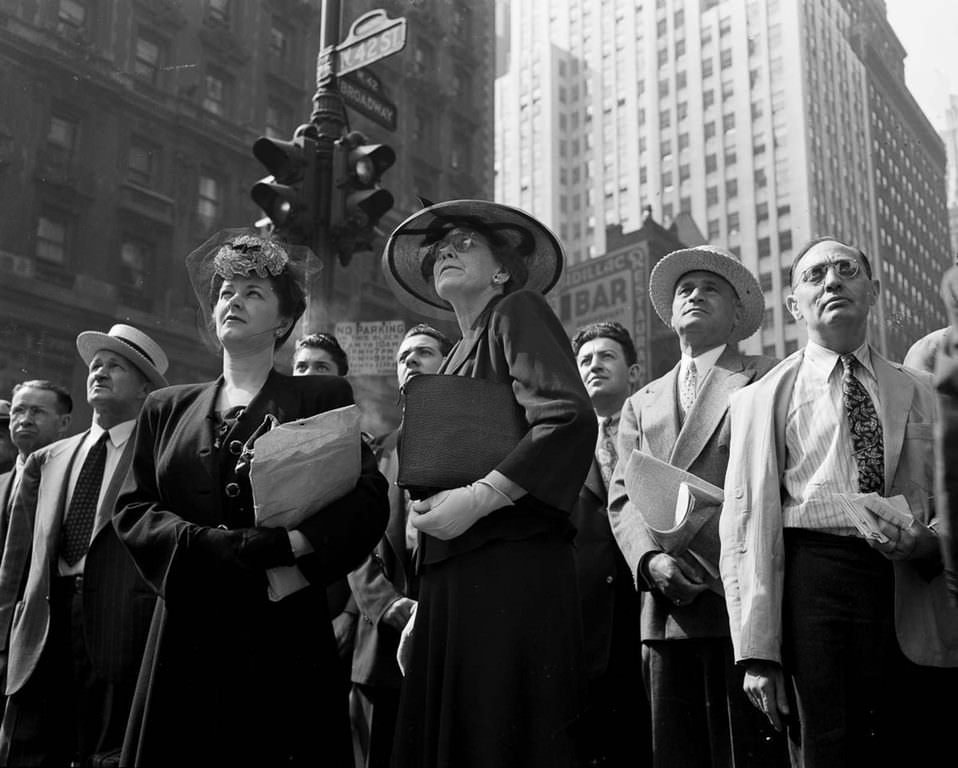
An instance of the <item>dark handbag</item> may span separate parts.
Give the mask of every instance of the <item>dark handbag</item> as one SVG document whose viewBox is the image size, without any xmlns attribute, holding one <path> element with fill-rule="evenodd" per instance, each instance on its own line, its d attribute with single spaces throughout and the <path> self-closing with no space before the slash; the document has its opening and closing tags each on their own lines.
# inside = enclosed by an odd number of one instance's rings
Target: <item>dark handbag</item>
<svg viewBox="0 0 958 768">
<path fill-rule="evenodd" d="M 529 427 L 510 385 L 454 375 L 432 375 L 420 374 L 409 380 L 405 386 L 402 423 L 399 431 L 397 485 L 406 490 L 414 500 L 425 498 L 439 491 L 468 485 L 497 467 L 525 435 Z"/>
</svg>

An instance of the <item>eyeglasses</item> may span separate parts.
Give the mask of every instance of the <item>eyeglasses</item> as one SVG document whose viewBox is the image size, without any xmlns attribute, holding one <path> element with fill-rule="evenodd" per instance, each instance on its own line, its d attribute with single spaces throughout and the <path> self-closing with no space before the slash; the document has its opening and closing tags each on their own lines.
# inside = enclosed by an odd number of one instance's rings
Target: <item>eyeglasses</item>
<svg viewBox="0 0 958 768">
<path fill-rule="evenodd" d="M 462 254 L 468 252 L 475 246 L 476 242 L 475 236 L 469 232 L 458 230 L 447 235 L 441 240 L 437 242 L 436 247 L 437 251 L 447 244 L 451 246 L 457 253 Z"/>
<path fill-rule="evenodd" d="M 820 263 L 807 268 L 800 273 L 800 282 L 818 285 L 824 281 L 830 268 L 834 268 L 836 274 L 843 280 L 848 280 L 857 276 L 862 266 L 857 259 L 841 258 Z"/>
</svg>

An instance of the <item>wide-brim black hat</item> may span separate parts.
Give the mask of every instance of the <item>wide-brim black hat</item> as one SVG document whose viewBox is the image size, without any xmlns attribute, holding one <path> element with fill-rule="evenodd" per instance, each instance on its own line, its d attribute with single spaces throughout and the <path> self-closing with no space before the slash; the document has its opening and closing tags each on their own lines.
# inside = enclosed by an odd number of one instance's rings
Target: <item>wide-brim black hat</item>
<svg viewBox="0 0 958 768">
<path fill-rule="evenodd" d="M 421 268 L 426 249 L 423 241 L 432 242 L 444 230 L 459 224 L 470 224 L 493 231 L 514 246 L 519 255 L 524 257 L 529 279 L 520 287 L 545 294 L 554 287 L 560 278 L 565 260 L 564 249 L 555 234 L 539 220 L 521 209 L 485 200 L 463 199 L 431 204 L 412 214 L 396 227 L 389 237 L 383 253 L 383 270 L 388 283 L 398 300 L 409 308 L 427 316 L 447 318 L 453 307 L 436 293 L 433 280 L 424 277 Z"/>
</svg>

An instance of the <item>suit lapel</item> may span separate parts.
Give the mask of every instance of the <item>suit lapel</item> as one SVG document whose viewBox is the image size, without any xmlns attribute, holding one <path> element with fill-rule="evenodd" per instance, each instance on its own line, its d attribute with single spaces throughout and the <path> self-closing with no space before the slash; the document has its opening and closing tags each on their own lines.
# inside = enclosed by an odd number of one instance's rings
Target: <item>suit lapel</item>
<svg viewBox="0 0 958 768">
<path fill-rule="evenodd" d="M 671 453 L 679 431 L 679 414 L 676 393 L 679 366 L 677 365 L 657 381 L 645 387 L 648 396 L 642 409 L 641 421 L 644 437 L 648 444 L 647 451 L 657 458 L 667 460 Z M 647 450 L 640 445 L 639 450 Z"/>
<path fill-rule="evenodd" d="M 608 491 L 601 475 L 601 471 L 599 465 L 594 456 L 585 482 L 585 487 L 591 491 L 605 507 L 607 501 Z"/>
<path fill-rule="evenodd" d="M 88 430 L 76 436 L 63 441 L 52 450 L 44 463 L 37 493 L 35 546 L 38 562 L 44 562 L 56 556 L 63 521 L 65 517 L 68 487 L 73 466 L 80 448 L 88 434 Z"/>
<path fill-rule="evenodd" d="M 103 526 L 109 523 L 113 517 L 115 503 L 123 484 L 132 459 L 134 440 L 132 433 L 124 444 L 117 464 L 109 480 L 97 512 L 92 539 L 99 533 Z"/>
<path fill-rule="evenodd" d="M 882 424 L 884 461 L 884 480 L 886 489 L 890 489 L 896 472 L 901 453 L 906 423 L 914 393 L 914 384 L 911 378 L 896 368 L 872 349 L 871 356 L 880 392 L 879 415 Z"/>
<path fill-rule="evenodd" d="M 728 345 L 708 374 L 698 395 L 678 435 L 668 462 L 682 469 L 687 469 L 698 457 L 728 412 L 730 395 L 750 381 L 754 373 L 753 369 L 745 372 L 740 352 Z"/>
</svg>

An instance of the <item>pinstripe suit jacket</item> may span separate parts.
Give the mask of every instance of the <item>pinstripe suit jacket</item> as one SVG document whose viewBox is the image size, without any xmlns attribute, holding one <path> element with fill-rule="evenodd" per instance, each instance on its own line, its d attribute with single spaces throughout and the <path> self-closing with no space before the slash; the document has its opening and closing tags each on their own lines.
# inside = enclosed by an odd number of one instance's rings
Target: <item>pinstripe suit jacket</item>
<svg viewBox="0 0 958 768">
<path fill-rule="evenodd" d="M 0 570 L 0 650 L 6 658 L 6 693 L 11 696 L 31 678 L 43 651 L 49 633 L 51 581 L 56 572 L 58 551 L 70 473 L 87 432 L 54 443 L 31 454 L 24 467 L 20 488 L 11 515 L 8 546 Z M 125 445 L 113 475 L 102 480 L 108 484 L 95 518 L 94 533 L 84 567 L 84 621 L 87 645 L 97 672 L 107 680 L 135 677 L 153 606 L 154 594 L 137 573 L 132 560 L 122 546 L 110 522 L 117 498 L 131 462 L 133 445 L 132 438 Z"/>
</svg>

